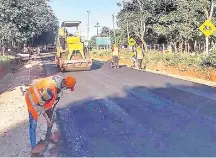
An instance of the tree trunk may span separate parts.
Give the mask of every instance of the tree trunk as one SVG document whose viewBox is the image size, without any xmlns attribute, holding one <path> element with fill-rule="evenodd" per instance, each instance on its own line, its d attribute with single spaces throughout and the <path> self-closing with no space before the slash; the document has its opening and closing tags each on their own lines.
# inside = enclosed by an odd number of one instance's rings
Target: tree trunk
<svg viewBox="0 0 216 158">
<path fill-rule="evenodd" d="M 184 44 L 184 48 L 185 46 L 184 51 L 186 54 L 187 52 L 187 42 L 185 40 Z"/>
<path fill-rule="evenodd" d="M 190 51 L 190 46 L 189 41 L 187 45 L 188 49 L 188 54 Z"/>
<path fill-rule="evenodd" d="M 183 41 L 181 41 L 180 46 L 180 53 L 184 52 L 183 51 Z"/>
<path fill-rule="evenodd" d="M 177 52 L 177 44 L 178 43 L 174 42 L 174 50 L 176 54 Z"/>
<path fill-rule="evenodd" d="M 207 9 L 205 9 L 206 14 L 207 18 L 207 20 L 211 20 L 212 16 L 213 16 L 214 6 L 214 0 L 211 0 L 211 9 L 209 15 Z M 209 53 L 209 39 L 210 38 L 206 37 L 206 47 L 204 55 L 206 54 L 207 56 Z"/>
<path fill-rule="evenodd" d="M 196 52 L 197 50 L 197 41 L 195 39 L 194 46 L 193 50 L 194 49 L 193 51 Z"/>
<path fill-rule="evenodd" d="M 199 53 L 201 49 L 200 43 L 198 44 L 199 46 Z"/>
</svg>

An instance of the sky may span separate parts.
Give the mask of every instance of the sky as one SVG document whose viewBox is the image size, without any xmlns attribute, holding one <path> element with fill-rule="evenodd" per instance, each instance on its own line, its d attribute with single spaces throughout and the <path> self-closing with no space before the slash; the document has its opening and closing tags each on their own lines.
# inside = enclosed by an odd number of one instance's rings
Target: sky
<svg viewBox="0 0 216 158">
<path fill-rule="evenodd" d="M 113 12 L 116 15 L 121 8 L 117 7 L 117 2 L 119 2 L 119 0 L 50 0 L 50 4 L 55 14 L 59 20 L 60 24 L 64 21 L 81 21 L 81 25 L 80 27 L 82 35 L 83 36 L 87 36 L 88 15 L 87 11 L 90 11 L 89 19 L 90 23 L 90 30 L 89 35 L 90 37 L 97 34 L 97 30 L 95 26 L 97 22 L 99 22 L 101 27 L 102 26 L 106 26 L 112 28 L 113 28 L 112 17 Z M 101 29 L 100 27 L 99 30 Z"/>
</svg>

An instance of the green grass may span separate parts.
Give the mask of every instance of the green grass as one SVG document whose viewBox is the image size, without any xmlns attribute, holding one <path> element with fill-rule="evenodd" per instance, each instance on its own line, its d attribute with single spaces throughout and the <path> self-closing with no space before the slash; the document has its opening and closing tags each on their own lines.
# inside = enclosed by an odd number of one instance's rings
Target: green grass
<svg viewBox="0 0 216 158">
<path fill-rule="evenodd" d="M 146 65 L 153 65 L 158 63 L 161 62 L 166 66 L 181 67 L 181 66 L 190 67 L 196 67 L 201 69 L 210 68 L 216 68 L 216 53 L 212 54 L 208 57 L 204 57 L 202 54 L 194 55 L 190 54 L 172 53 L 152 52 L 147 52 L 149 53 L 145 53 L 145 58 L 144 56 L 143 63 Z M 111 57 L 111 51 L 101 50 L 93 50 L 90 54 L 94 57 Z M 131 59 L 131 53 L 127 51 L 124 50 L 120 52 L 120 58 L 124 60 L 125 59 Z"/>
<path fill-rule="evenodd" d="M 4 67 L 5 68 L 9 66 L 14 58 L 13 56 L 9 56 L 5 55 L 5 56 L 0 55 L 0 65 Z"/>
</svg>

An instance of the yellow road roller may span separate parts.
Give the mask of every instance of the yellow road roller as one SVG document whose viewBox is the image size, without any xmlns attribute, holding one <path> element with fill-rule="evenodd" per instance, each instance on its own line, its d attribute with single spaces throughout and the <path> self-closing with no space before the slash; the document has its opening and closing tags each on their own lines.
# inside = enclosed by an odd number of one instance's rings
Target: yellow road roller
<svg viewBox="0 0 216 158">
<path fill-rule="evenodd" d="M 82 23 L 79 21 L 64 21 L 58 31 L 58 35 L 56 41 L 56 51 L 55 62 L 58 67 L 63 71 L 75 71 L 90 70 L 92 64 L 92 60 L 89 53 L 85 48 L 84 43 L 81 39 L 80 35 L 79 34 L 79 25 Z M 70 28 L 74 29 L 75 27 L 75 33 L 68 33 Z"/>
</svg>

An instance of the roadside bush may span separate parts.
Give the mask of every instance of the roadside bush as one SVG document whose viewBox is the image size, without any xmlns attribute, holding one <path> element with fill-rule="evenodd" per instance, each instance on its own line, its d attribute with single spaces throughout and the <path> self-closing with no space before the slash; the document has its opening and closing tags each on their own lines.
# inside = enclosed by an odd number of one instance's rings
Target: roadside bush
<svg viewBox="0 0 216 158">
<path fill-rule="evenodd" d="M 205 67 L 211 67 L 216 68 L 216 52 L 214 52 L 214 53 L 209 55 L 208 57 L 204 58 L 203 59 L 201 63 L 202 66 Z"/>
<path fill-rule="evenodd" d="M 10 63 L 11 65 L 12 60 L 14 60 L 14 57 L 12 56 L 0 56 L 0 66 L 4 67 L 5 68 L 9 67 Z"/>
<path fill-rule="evenodd" d="M 196 67 L 202 69 L 208 67 L 212 67 L 216 68 L 216 53 L 212 54 L 208 57 L 206 58 L 202 55 L 183 54 L 179 53 L 163 53 L 159 52 L 149 51 L 149 52 L 144 54 L 145 56 L 143 60 L 143 64 L 146 65 L 155 65 L 159 63 L 163 63 L 164 66 L 183 67 Z M 101 50 L 97 51 L 98 50 L 94 51 L 91 54 L 96 57 L 110 57 L 111 55 L 111 51 L 106 52 L 108 51 Z M 120 54 L 120 58 L 124 60 L 125 59 L 131 59 L 131 53 L 130 53 L 126 51 L 121 51 Z"/>
</svg>

